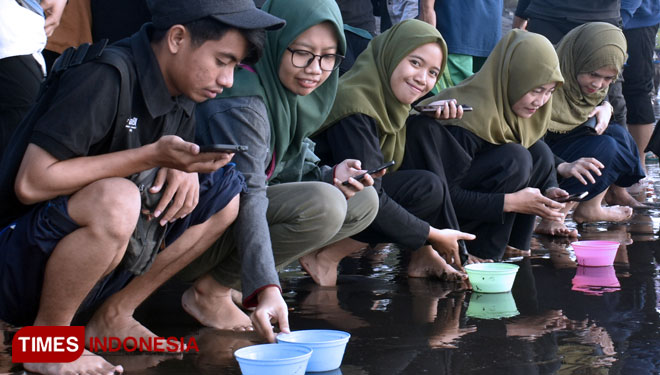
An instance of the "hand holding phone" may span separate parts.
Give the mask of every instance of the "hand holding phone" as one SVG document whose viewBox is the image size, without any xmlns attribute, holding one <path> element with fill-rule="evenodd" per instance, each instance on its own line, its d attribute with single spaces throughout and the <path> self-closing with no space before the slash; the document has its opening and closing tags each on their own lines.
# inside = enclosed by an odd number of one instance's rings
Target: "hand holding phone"
<svg viewBox="0 0 660 375">
<path fill-rule="evenodd" d="M 384 164 L 374 169 L 368 171 L 362 174 L 352 177 L 354 179 L 359 181 L 363 179 L 367 174 L 371 175 L 379 172 L 394 165 L 396 161 L 391 161 L 389 162 Z M 342 183 L 342 185 L 347 186 L 351 183 L 347 180 Z"/>
<path fill-rule="evenodd" d="M 213 144 L 209 145 L 200 145 L 200 153 L 211 152 L 234 153 L 244 152 L 248 150 L 248 146 L 243 145 L 221 144 Z"/>
<path fill-rule="evenodd" d="M 421 106 L 418 105 L 413 108 L 419 112 L 435 112 L 439 107 L 440 109 L 440 105 L 436 104 L 431 104 L 427 105 Z M 463 104 L 461 104 L 457 106 L 461 106 L 463 110 L 463 112 L 466 112 L 473 111 L 473 107 Z"/>
<path fill-rule="evenodd" d="M 589 194 L 586 190 L 585 192 L 577 193 L 562 197 L 555 198 L 554 200 L 557 202 L 562 203 L 567 202 L 580 201 L 584 198 Z"/>
</svg>

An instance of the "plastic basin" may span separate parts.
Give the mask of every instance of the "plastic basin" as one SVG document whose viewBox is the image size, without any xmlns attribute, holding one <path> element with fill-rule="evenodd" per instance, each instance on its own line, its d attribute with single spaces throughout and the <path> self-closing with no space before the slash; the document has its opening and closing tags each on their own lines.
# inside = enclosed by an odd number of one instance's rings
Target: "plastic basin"
<svg viewBox="0 0 660 375">
<path fill-rule="evenodd" d="M 515 301 L 515 300 L 511 292 L 503 293 L 492 293 L 488 294 L 473 292 L 470 298 L 469 304 L 465 315 L 475 318 L 486 319 L 494 319 L 507 318 L 519 315 Z"/>
<path fill-rule="evenodd" d="M 578 241 L 571 244 L 575 253 L 578 265 L 594 267 L 605 266 L 612 266 L 619 246 L 619 242 L 613 241 Z"/>
<path fill-rule="evenodd" d="M 301 345 L 275 344 L 262 344 L 258 345 L 248 346 L 235 351 L 234 355 L 238 362 L 243 375 L 302 375 L 305 373 L 308 361 L 312 354 L 312 349 Z"/>
<path fill-rule="evenodd" d="M 318 372 L 334 370 L 340 367 L 347 343 L 351 335 L 347 332 L 335 330 L 300 330 L 285 334 L 279 334 L 276 340 L 280 343 L 291 345 L 302 345 L 313 349 L 312 355 L 307 365 L 307 372 Z"/>
<path fill-rule="evenodd" d="M 478 264 L 472 264 L 464 266 L 474 291 L 482 293 L 504 293 L 510 291 L 516 276 L 519 266 L 514 264 L 506 263 L 482 263 Z"/>
</svg>

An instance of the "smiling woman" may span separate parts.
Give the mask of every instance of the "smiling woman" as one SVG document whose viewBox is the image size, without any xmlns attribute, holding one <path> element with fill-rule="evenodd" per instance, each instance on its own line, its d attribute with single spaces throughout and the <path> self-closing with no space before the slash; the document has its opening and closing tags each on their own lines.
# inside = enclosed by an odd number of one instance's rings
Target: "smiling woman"
<svg viewBox="0 0 660 375">
<path fill-rule="evenodd" d="M 549 198 L 558 192 L 552 152 L 541 140 L 546 131 L 550 119 L 552 94 L 563 82 L 556 53 L 548 40 L 541 35 L 514 30 L 501 39 L 479 72 L 452 88 L 446 89 L 434 97 L 421 102 L 422 105 L 441 99 L 456 98 L 459 102 L 471 104 L 475 109 L 461 118 L 439 122 L 425 115 L 418 115 L 408 121 L 407 152 L 403 162 L 412 168 L 425 169 L 448 178 L 451 199 L 462 230 L 476 234 L 476 240 L 467 242 L 468 251 L 476 256 L 498 260 L 503 256 L 507 247 L 529 251 L 536 214 L 553 221 L 563 218 L 557 210 L 563 206 Z M 424 143 L 434 146 L 424 148 Z"/>
</svg>

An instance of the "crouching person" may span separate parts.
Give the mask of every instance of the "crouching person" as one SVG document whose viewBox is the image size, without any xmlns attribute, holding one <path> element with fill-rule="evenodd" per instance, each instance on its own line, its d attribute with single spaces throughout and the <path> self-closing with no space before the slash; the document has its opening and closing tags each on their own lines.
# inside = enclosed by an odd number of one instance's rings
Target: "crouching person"
<svg viewBox="0 0 660 375">
<path fill-rule="evenodd" d="M 0 182 L 14 185 L 12 197 L 7 200 L 0 235 L 0 319 L 15 325 L 68 326 L 77 313 L 94 310 L 85 330 L 86 337 L 155 337 L 153 333 L 133 318 L 134 310 L 156 289 L 213 244 L 234 220 L 238 211 L 238 197 L 245 187 L 242 176 L 229 164 L 232 154 L 214 152 L 202 153 L 194 142 L 193 106 L 232 86 L 234 69 L 240 62 L 256 60 L 262 48 L 264 29 L 281 27 L 284 21 L 256 9 L 251 0 L 182 2 L 173 0 L 154 0 L 149 3 L 154 20 L 134 35 L 106 49 L 104 55 L 112 50 L 125 60 L 129 78 L 111 65 L 94 60 L 70 68 L 63 73 L 48 109 L 34 124 L 24 154 L 4 157 L 0 168 L 15 168 L 20 163 L 17 174 Z M 87 351 L 72 363 L 25 363 L 26 370 L 45 374 L 122 372 L 120 368 Z M 123 95 L 122 82 L 130 78 L 130 108 L 126 122 L 118 122 Z"/>
</svg>

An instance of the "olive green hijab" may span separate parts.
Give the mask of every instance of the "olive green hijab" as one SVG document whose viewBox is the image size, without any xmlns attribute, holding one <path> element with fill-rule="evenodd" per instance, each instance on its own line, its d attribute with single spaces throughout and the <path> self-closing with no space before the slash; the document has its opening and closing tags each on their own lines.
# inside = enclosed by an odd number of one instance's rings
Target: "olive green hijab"
<svg viewBox="0 0 660 375">
<path fill-rule="evenodd" d="M 261 9 L 286 21 L 285 27 L 275 31 L 268 31 L 262 57 L 254 66 L 256 73 L 243 69 L 236 72 L 233 87 L 224 91 L 220 98 L 247 96 L 260 96 L 265 102 L 268 112 L 271 127 L 270 148 L 270 155 L 275 154 L 275 170 L 271 178 L 276 177 L 283 169 L 287 161 L 294 159 L 303 151 L 303 140 L 317 130 L 330 111 L 336 93 L 338 80 L 338 70 L 333 71 L 325 82 L 308 95 L 300 96 L 293 93 L 283 86 L 278 75 L 280 63 L 287 47 L 301 34 L 311 27 L 324 22 L 329 22 L 334 25 L 338 39 L 338 54 L 345 55 L 346 44 L 343 32 L 343 24 L 339 8 L 334 0 L 268 0 Z"/>
<path fill-rule="evenodd" d="M 549 83 L 556 82 L 561 85 L 563 80 L 559 67 L 559 63 L 554 47 L 544 36 L 520 30 L 512 30 L 499 41 L 480 70 L 475 74 L 454 87 L 443 90 L 437 95 L 422 102 L 424 104 L 441 99 L 457 99 L 458 103 L 473 106 L 475 111 L 464 114 L 463 119 L 443 120 L 444 124 L 455 125 L 465 128 L 489 143 L 495 144 L 518 143 L 527 148 L 531 146 L 545 134 L 551 115 L 552 98 L 528 119 L 519 117 L 512 111 L 512 105 L 533 89 Z"/>
<path fill-rule="evenodd" d="M 591 94 L 583 94 L 577 80 L 578 73 L 590 73 L 605 67 L 611 67 L 620 72 L 625 61 L 627 45 L 623 32 L 618 28 L 610 24 L 601 22 L 595 22 L 582 25 L 574 29 L 564 36 L 558 45 L 557 49 L 561 70 L 566 80 L 565 84 L 555 94 L 552 110 L 552 117 L 549 130 L 555 132 L 562 133 L 570 131 L 587 120 L 589 113 L 605 99 L 608 90 L 604 89 Z"/>
<path fill-rule="evenodd" d="M 346 117 L 356 114 L 364 114 L 376 120 L 379 130 L 381 150 L 386 161 L 395 160 L 396 164 L 391 170 L 396 170 L 403 160 L 406 137 L 405 123 L 410 110 L 410 105 L 401 103 L 395 96 L 390 86 L 390 78 L 397 65 L 411 52 L 424 44 L 436 42 L 441 46 L 443 54 L 442 71 L 446 67 L 447 51 L 446 43 L 436 28 L 422 21 L 411 19 L 397 24 L 372 40 L 364 51 L 360 54 L 352 68 L 341 77 L 335 103 L 322 128 L 326 128 Z"/>
</svg>

